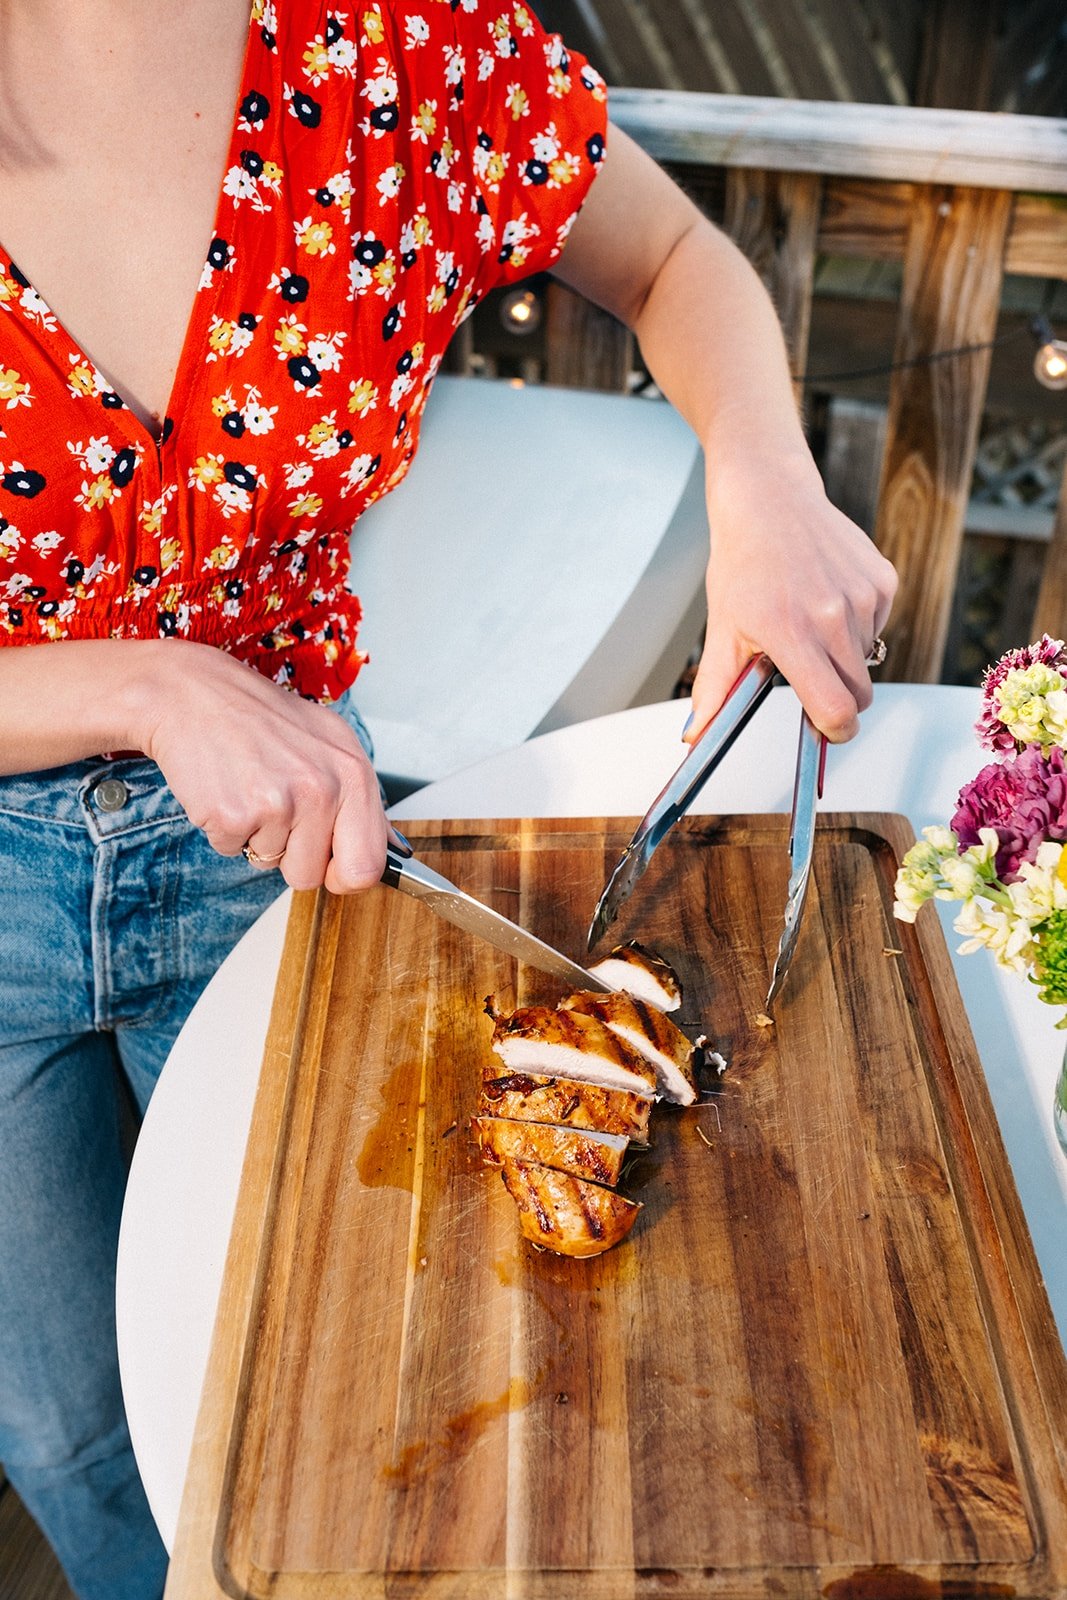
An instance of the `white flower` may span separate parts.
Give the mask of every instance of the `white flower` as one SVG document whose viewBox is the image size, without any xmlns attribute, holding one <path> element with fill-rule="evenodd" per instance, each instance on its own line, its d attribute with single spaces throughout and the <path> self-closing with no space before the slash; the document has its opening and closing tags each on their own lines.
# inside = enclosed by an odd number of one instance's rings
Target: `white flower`
<svg viewBox="0 0 1067 1600">
<path fill-rule="evenodd" d="M 250 198 L 256 193 L 256 182 L 254 177 L 240 165 L 236 165 L 228 169 L 223 181 L 223 192 L 228 196 L 238 200 Z"/>
<path fill-rule="evenodd" d="M 1021 973 L 1028 971 L 1033 952 L 1030 926 L 1026 921 L 987 901 L 977 898 L 964 903 L 953 924 L 956 931 L 967 936 L 959 949 L 960 954 L 969 954 L 986 947 L 992 952 L 999 965 Z"/>
<path fill-rule="evenodd" d="M 256 436 L 266 434 L 274 428 L 274 416 L 278 410 L 277 406 L 267 407 L 257 398 L 250 397 L 242 411 L 242 417 L 246 427 L 250 433 Z"/>
<path fill-rule="evenodd" d="M 415 48 L 425 43 L 430 37 L 429 25 L 423 16 L 415 15 L 408 18 L 405 25 L 406 39 L 406 48 Z"/>
</svg>

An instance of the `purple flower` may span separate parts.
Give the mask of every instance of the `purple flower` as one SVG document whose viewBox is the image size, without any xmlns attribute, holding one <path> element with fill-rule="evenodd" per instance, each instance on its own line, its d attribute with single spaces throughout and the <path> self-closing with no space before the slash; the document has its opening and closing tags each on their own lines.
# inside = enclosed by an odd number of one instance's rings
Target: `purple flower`
<svg viewBox="0 0 1067 1600">
<path fill-rule="evenodd" d="M 1005 884 L 1017 878 L 1021 861 L 1033 861 L 1043 840 L 1067 841 L 1067 764 L 1060 747 L 1029 746 L 1012 758 L 985 766 L 960 793 L 951 826 L 963 849 L 979 843 L 979 830 L 983 827 L 994 827 L 1001 843 L 996 856 L 997 877 Z"/>
<path fill-rule="evenodd" d="M 1006 652 L 985 674 L 982 681 L 983 699 L 975 730 L 980 744 L 989 749 L 1001 752 L 1016 751 L 1020 746 L 1001 720 L 994 693 L 1010 671 L 1041 663 L 1067 671 L 1067 647 L 1064 642 L 1044 634 L 1040 640 L 1028 646 Z"/>
</svg>

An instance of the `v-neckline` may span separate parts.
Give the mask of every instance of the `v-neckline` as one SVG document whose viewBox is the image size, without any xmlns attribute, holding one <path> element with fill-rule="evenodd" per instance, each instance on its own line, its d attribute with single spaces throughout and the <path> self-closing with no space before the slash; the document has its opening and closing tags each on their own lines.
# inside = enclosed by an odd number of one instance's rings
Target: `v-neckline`
<svg viewBox="0 0 1067 1600">
<path fill-rule="evenodd" d="M 140 440 L 146 440 L 158 458 L 169 435 L 168 420 L 172 423 L 187 384 L 187 371 L 192 350 L 200 341 L 204 310 L 209 297 L 202 287 L 203 273 L 212 241 L 218 238 L 224 205 L 228 198 L 225 188 L 227 174 L 233 162 L 235 149 L 239 141 L 241 109 L 248 92 L 258 7 L 257 0 L 248 0 L 249 9 L 239 76 L 221 174 L 218 179 L 210 233 L 198 270 L 198 275 L 175 366 L 157 433 L 135 412 L 122 388 L 112 387 L 110 391 L 123 403 L 113 411 Z M 49 301 L 41 295 L 28 275 L 0 241 L 0 253 L 19 273 L 23 281 L 45 308 L 53 324 L 51 331 L 45 324 L 45 332 L 62 341 L 96 372 L 103 373 L 103 369 L 79 339 L 75 338 Z"/>
</svg>

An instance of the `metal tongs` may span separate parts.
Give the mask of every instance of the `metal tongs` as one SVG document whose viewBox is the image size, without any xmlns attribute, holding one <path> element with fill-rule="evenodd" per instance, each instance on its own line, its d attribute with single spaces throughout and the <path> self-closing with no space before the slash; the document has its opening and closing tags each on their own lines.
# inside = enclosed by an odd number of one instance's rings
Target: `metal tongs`
<svg viewBox="0 0 1067 1600">
<path fill-rule="evenodd" d="M 758 654 L 743 669 L 721 707 L 652 804 L 620 858 L 601 895 L 589 929 L 587 946 L 591 949 L 611 925 L 647 867 L 655 849 L 688 808 L 773 686 L 776 669 L 768 655 Z M 802 712 L 789 838 L 790 874 L 784 924 L 766 1002 L 768 1010 L 781 989 L 796 946 L 811 868 L 817 803 L 822 794 L 827 740 Z"/>
</svg>

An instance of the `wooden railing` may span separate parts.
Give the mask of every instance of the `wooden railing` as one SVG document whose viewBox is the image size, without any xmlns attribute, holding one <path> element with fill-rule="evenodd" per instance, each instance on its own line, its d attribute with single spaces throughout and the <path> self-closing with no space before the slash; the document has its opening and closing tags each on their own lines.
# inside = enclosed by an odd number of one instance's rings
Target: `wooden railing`
<svg viewBox="0 0 1067 1600">
<path fill-rule="evenodd" d="M 760 271 L 778 306 L 795 372 L 805 371 L 817 252 L 904 264 L 873 538 L 901 573 L 885 675 L 915 681 L 938 680 L 959 564 L 965 515 L 1005 273 L 1067 280 L 1067 121 L 999 114 L 619 89 L 612 95 L 611 116 L 689 189 L 724 224 Z M 546 379 L 618 388 L 632 362 L 627 331 L 560 288 L 549 296 Z M 1067 496 L 1062 490 L 1031 629 L 1067 634 Z M 987 347 L 949 359 L 927 359 L 970 346 Z"/>
</svg>

